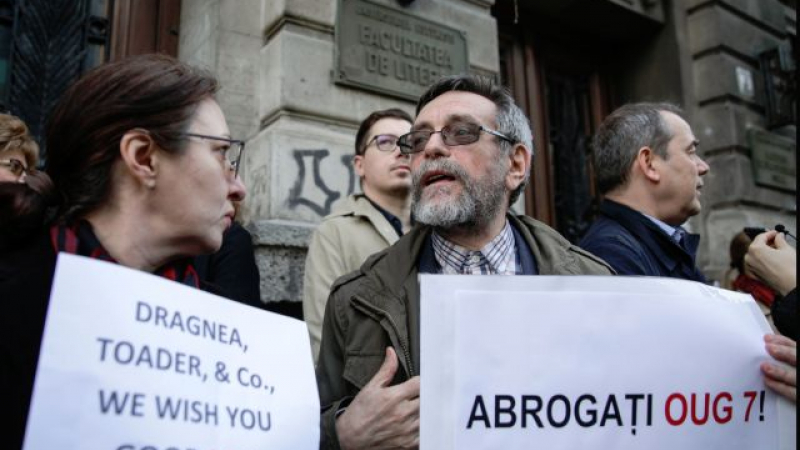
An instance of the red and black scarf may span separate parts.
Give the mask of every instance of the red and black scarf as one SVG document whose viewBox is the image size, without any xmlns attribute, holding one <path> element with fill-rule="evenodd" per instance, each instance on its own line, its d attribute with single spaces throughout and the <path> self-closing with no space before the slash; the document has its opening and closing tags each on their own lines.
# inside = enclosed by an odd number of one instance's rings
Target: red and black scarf
<svg viewBox="0 0 800 450">
<path fill-rule="evenodd" d="M 50 229 L 51 242 L 56 253 L 61 252 L 79 255 L 114 263 L 118 263 L 105 249 L 95 235 L 90 224 L 85 221 L 78 221 L 71 225 L 53 225 Z M 199 277 L 192 263 L 193 258 L 183 258 L 169 263 L 156 270 L 153 274 L 199 289 Z"/>
<path fill-rule="evenodd" d="M 737 278 L 733 281 L 732 287 L 736 290 L 742 292 L 749 293 L 759 302 L 770 308 L 775 298 L 775 291 L 756 279 L 750 278 L 743 274 L 739 274 Z"/>
</svg>

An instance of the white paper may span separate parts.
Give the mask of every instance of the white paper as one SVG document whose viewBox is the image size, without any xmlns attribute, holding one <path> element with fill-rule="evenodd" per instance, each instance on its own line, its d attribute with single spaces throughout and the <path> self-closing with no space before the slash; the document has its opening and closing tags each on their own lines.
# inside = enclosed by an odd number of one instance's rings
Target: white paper
<svg viewBox="0 0 800 450">
<path fill-rule="evenodd" d="M 319 403 L 306 328 L 302 322 L 263 311 L 187 287 L 165 279 L 112 264 L 61 253 L 58 259 L 26 434 L 25 449 L 93 449 L 138 450 L 142 448 L 210 450 L 231 449 L 317 449 L 319 440 Z"/>
<path fill-rule="evenodd" d="M 631 449 L 723 448 L 730 449 L 778 448 L 795 442 L 796 429 L 783 423 L 794 422 L 794 408 L 779 408 L 777 396 L 764 385 L 758 363 L 771 359 L 765 351 L 763 336 L 770 328 L 751 297 L 687 281 L 640 277 L 422 276 L 421 284 L 421 449 Z M 692 416 L 693 397 L 696 407 Z"/>
</svg>

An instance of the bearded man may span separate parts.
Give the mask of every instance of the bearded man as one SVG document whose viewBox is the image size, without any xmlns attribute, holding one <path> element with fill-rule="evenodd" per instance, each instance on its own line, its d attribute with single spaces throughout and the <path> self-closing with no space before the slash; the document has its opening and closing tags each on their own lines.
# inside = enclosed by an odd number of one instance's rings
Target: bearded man
<svg viewBox="0 0 800 450">
<path fill-rule="evenodd" d="M 414 228 L 391 247 L 369 258 L 360 269 L 339 279 L 333 286 L 326 308 L 317 373 L 322 412 L 320 448 L 345 449 L 390 448 L 417 448 L 419 440 L 419 351 L 420 295 L 418 274 L 607 275 L 613 272 L 605 262 L 574 246 L 555 231 L 528 217 L 508 213 L 529 179 L 532 156 L 532 140 L 529 122 L 507 91 L 487 79 L 470 76 L 452 76 L 437 81 L 419 100 L 413 129 L 397 141 L 401 151 L 411 157 Z"/>
</svg>

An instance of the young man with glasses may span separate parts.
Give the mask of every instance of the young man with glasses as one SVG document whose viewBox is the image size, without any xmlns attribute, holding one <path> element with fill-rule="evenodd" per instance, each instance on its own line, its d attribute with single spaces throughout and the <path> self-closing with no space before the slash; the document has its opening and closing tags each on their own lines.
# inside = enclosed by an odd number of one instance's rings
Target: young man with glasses
<svg viewBox="0 0 800 450">
<path fill-rule="evenodd" d="M 331 286 L 336 279 L 359 268 L 369 256 L 382 250 L 396 242 L 411 227 L 410 208 L 411 173 L 408 156 L 402 153 L 397 144 L 398 137 L 410 131 L 412 120 L 409 114 L 399 109 L 389 109 L 373 112 L 362 122 L 356 135 L 355 144 L 354 170 L 359 177 L 363 193 L 350 196 L 338 205 L 332 214 L 324 218 L 312 237 L 306 260 L 304 279 L 303 315 L 309 329 L 314 359 L 318 354 L 324 313 Z"/>
<path fill-rule="evenodd" d="M 528 217 L 508 213 L 528 180 L 532 157 L 532 140 L 529 122 L 507 92 L 489 80 L 470 76 L 453 76 L 439 80 L 419 99 L 413 130 L 399 138 L 400 151 L 409 155 L 412 172 L 412 211 L 417 225 L 396 244 L 373 257 L 356 272 L 335 282 L 326 309 L 317 373 L 321 404 L 323 408 L 321 448 L 415 448 L 419 443 L 419 305 L 420 299 L 418 273 L 462 274 L 608 275 L 613 272 L 603 261 L 573 246 L 555 231 Z"/>
</svg>

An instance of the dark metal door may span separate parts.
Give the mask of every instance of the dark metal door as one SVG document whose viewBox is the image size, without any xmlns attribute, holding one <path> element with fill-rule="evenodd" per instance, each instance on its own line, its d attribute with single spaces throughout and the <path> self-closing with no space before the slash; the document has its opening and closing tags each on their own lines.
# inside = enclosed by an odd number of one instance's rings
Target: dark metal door
<svg viewBox="0 0 800 450">
<path fill-rule="evenodd" d="M 27 123 L 32 133 L 40 143 L 49 113 L 62 92 L 85 70 L 106 60 L 108 54 L 109 28 L 108 13 L 110 0 L 5 0 L 0 3 L 0 53 L 0 65 L 0 108 L 20 117 Z"/>
<path fill-rule="evenodd" d="M 178 49 L 178 29 L 180 18 L 180 0 L 0 0 L 0 111 L 6 111 L 18 116 L 25 121 L 40 145 L 44 162 L 46 144 L 43 139 L 47 119 L 54 105 L 65 89 L 85 71 L 104 62 L 142 53 L 160 52 L 176 56 Z"/>
<path fill-rule="evenodd" d="M 590 102 L 588 77 L 580 75 L 572 75 L 553 71 L 546 74 L 545 83 L 548 123 L 548 139 L 552 161 L 555 190 L 554 203 L 557 229 L 573 243 L 577 243 L 589 227 L 588 217 L 593 194 L 588 168 L 590 157 L 588 141 L 590 140 L 591 126 L 589 118 L 589 108 Z"/>
</svg>

